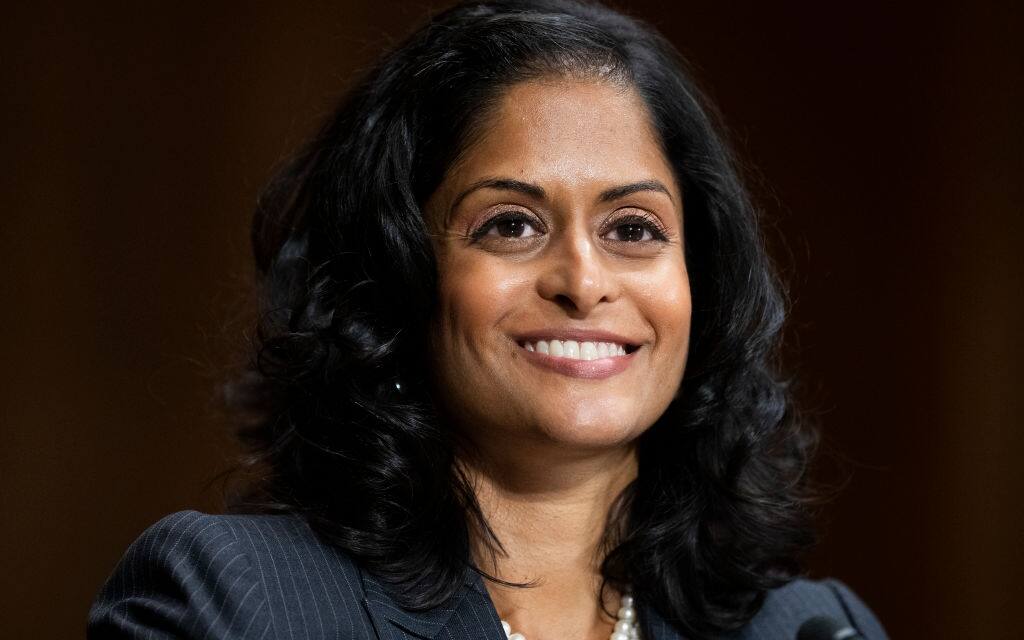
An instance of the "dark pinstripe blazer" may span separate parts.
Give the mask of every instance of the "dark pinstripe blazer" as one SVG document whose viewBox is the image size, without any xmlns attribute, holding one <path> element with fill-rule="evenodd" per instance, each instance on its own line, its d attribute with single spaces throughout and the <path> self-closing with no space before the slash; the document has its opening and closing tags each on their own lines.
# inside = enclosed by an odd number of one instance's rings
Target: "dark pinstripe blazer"
<svg viewBox="0 0 1024 640">
<path fill-rule="evenodd" d="M 130 546 L 93 605 L 88 620 L 88 638 L 248 638 L 406 640 L 505 639 L 496 611 L 478 574 L 469 570 L 462 590 L 445 605 L 423 612 L 411 612 L 398 606 L 384 583 L 359 567 L 348 555 L 320 541 L 300 517 L 283 515 L 209 515 L 191 511 L 172 514 L 149 528 Z M 800 624 L 810 616 L 825 615 L 855 624 L 867 640 L 885 639 L 885 634 L 871 612 L 840 582 L 798 580 L 769 594 L 762 610 L 746 627 L 726 637 L 738 640 L 793 639 Z M 645 640 L 679 640 L 683 637 L 652 609 L 637 603 Z"/>
</svg>

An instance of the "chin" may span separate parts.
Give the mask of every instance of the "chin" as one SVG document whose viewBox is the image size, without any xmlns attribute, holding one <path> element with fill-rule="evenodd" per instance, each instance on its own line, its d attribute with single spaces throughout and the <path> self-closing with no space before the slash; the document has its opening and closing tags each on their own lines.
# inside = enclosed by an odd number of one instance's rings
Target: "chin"
<svg viewBox="0 0 1024 640">
<path fill-rule="evenodd" d="M 564 444 L 582 448 L 603 448 L 621 446 L 640 436 L 645 427 L 637 423 L 638 411 L 597 411 L 593 409 L 570 412 L 555 416 L 549 416 L 540 423 L 542 429 L 551 440 Z"/>
</svg>

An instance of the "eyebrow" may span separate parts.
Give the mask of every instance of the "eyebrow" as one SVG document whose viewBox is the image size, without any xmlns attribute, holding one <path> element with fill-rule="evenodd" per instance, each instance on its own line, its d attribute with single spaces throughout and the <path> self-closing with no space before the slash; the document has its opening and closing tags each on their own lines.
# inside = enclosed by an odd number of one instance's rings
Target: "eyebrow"
<svg viewBox="0 0 1024 640">
<path fill-rule="evenodd" d="M 650 191 L 662 193 L 668 197 L 670 201 L 674 201 L 671 194 L 665 186 L 659 181 L 652 179 L 609 188 L 602 192 L 599 198 L 599 202 L 607 202 L 622 198 L 639 192 Z"/>
<path fill-rule="evenodd" d="M 452 203 L 450 211 L 454 210 L 465 198 L 473 192 L 485 188 L 515 192 L 523 194 L 542 201 L 546 196 L 545 190 L 538 185 L 508 178 L 487 178 L 473 184 L 457 196 Z M 599 202 L 608 202 L 640 192 L 649 191 L 664 193 L 671 201 L 674 201 L 670 192 L 660 181 L 651 179 L 612 187 L 602 191 L 598 199 Z"/>
<path fill-rule="evenodd" d="M 482 189 L 491 189 L 518 192 L 536 199 L 544 199 L 546 195 L 544 189 L 537 185 L 513 179 L 503 178 L 487 178 L 474 183 L 455 198 L 451 206 L 452 211 L 469 195 L 475 191 Z"/>
</svg>

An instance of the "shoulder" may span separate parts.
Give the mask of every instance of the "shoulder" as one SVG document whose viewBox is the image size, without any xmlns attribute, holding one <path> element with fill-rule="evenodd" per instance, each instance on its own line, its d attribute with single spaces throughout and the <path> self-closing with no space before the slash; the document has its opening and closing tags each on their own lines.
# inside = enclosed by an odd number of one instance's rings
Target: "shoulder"
<svg viewBox="0 0 1024 640">
<path fill-rule="evenodd" d="M 214 638 L 300 635 L 304 637 L 332 637 L 341 630 L 353 638 L 374 637 L 361 608 L 363 593 L 359 570 L 347 555 L 321 541 L 300 517 L 292 515 L 211 515 L 193 511 L 184 511 L 167 516 L 148 528 L 132 543 L 101 590 L 89 613 L 89 637 L 136 637 L 144 632 L 155 637 L 207 637 Z"/>
<path fill-rule="evenodd" d="M 817 581 L 798 579 L 768 593 L 761 609 L 749 623 L 730 637 L 740 640 L 759 640 L 773 638 L 796 638 L 800 628 L 807 620 L 817 617 L 827 617 L 857 629 L 865 640 L 886 640 L 888 636 L 872 612 L 851 589 L 838 580 L 830 579 Z"/>
</svg>

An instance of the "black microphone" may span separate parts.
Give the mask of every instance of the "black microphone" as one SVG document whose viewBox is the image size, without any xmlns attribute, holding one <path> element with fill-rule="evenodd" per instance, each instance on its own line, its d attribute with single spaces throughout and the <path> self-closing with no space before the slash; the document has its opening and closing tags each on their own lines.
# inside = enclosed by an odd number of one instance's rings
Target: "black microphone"
<svg viewBox="0 0 1024 640">
<path fill-rule="evenodd" d="M 851 626 L 828 617 L 818 616 L 809 619 L 802 624 L 797 635 L 797 640 L 864 640 L 861 634 Z"/>
</svg>

